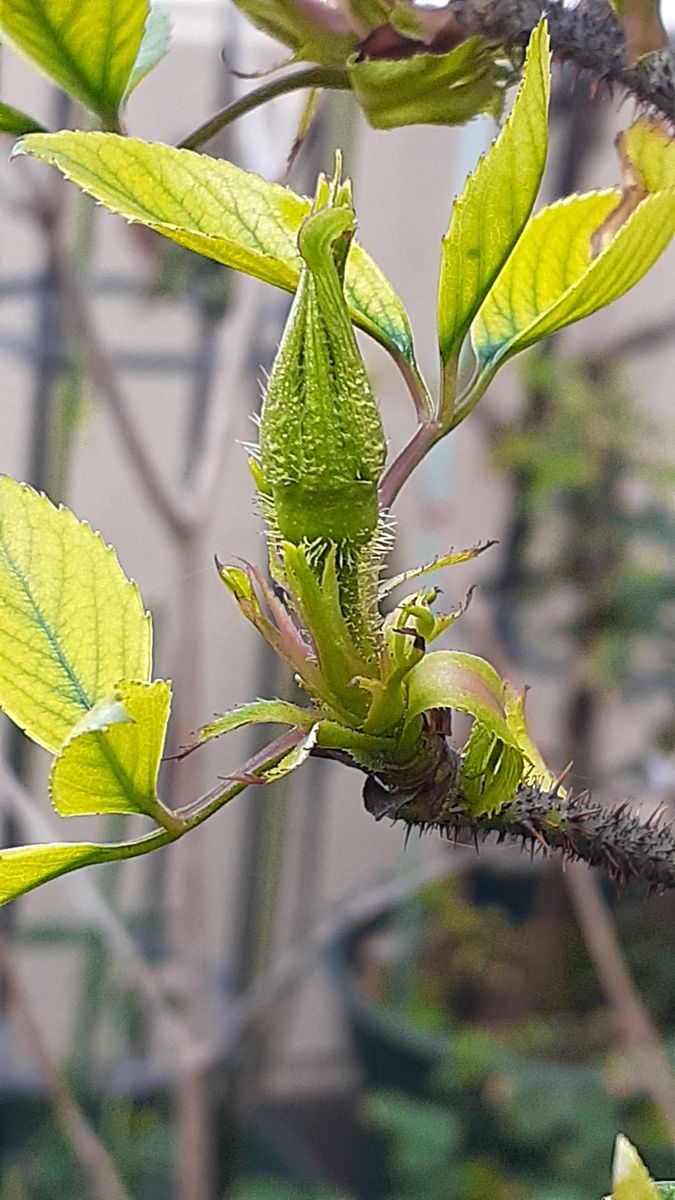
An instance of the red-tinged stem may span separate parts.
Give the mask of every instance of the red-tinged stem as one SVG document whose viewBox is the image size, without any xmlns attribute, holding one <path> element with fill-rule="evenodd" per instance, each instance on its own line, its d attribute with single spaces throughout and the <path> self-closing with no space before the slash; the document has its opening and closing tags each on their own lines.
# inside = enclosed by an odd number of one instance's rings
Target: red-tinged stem
<svg viewBox="0 0 675 1200">
<path fill-rule="evenodd" d="M 390 508 L 404 484 L 432 447 L 443 435 L 443 431 L 437 421 L 430 421 L 419 426 L 410 440 L 386 471 L 380 485 L 380 503 L 384 509 Z"/>
</svg>

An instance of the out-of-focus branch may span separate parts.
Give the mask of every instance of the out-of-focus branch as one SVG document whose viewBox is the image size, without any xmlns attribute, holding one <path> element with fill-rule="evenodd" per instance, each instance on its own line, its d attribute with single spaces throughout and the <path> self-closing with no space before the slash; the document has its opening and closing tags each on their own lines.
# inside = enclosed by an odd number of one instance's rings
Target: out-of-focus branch
<svg viewBox="0 0 675 1200">
<path fill-rule="evenodd" d="M 238 419 L 240 408 L 235 399 L 238 392 L 244 385 L 244 375 L 258 313 L 258 308 L 255 289 L 246 281 L 238 279 L 230 317 L 226 317 L 218 334 L 218 346 L 223 369 L 217 373 L 218 389 L 212 389 L 207 401 L 200 451 L 192 468 L 182 499 L 183 520 L 193 527 L 199 525 L 208 513 L 213 503 L 216 491 L 222 483 L 222 470 L 225 456 L 233 441 L 232 435 L 234 422 Z"/>
<path fill-rule="evenodd" d="M 592 350 L 587 351 L 585 357 L 591 362 L 601 356 L 603 360 L 613 362 L 619 359 L 627 359 L 640 354 L 649 353 L 655 350 L 663 349 L 675 340 L 675 319 L 672 314 L 661 321 L 655 321 L 650 325 L 643 328 L 628 332 L 603 347 L 600 355 Z"/>
<path fill-rule="evenodd" d="M 65 306 L 67 322 L 83 346 L 87 364 L 98 393 L 115 423 L 128 455 L 153 507 L 174 536 L 179 536 L 186 531 L 186 519 L 174 496 L 173 490 L 163 480 L 156 466 L 134 424 L 116 372 L 92 322 L 78 281 L 67 258 L 59 248 L 57 252 L 57 272 L 56 285 Z"/>
<path fill-rule="evenodd" d="M 0 968 L 11 1013 L 20 1031 L 26 1048 L 39 1072 L 51 1100 L 55 1119 L 88 1180 L 88 1189 L 93 1200 L 132 1200 L 118 1174 L 105 1146 L 87 1120 L 52 1057 L 38 1023 L 33 1016 L 29 1000 L 19 980 L 11 952 L 5 941 L 0 941 Z"/>
<path fill-rule="evenodd" d="M 566 875 L 567 887 L 586 945 L 591 956 L 623 1045 L 633 1058 L 639 1086 L 651 1099 L 661 1115 L 671 1143 L 675 1146 L 675 1079 L 655 1026 L 637 990 L 624 960 L 613 920 L 595 877 L 582 864 L 571 864 Z"/>
<path fill-rule="evenodd" d="M 229 442 L 233 419 L 237 411 L 230 398 L 242 384 L 243 372 L 256 316 L 256 303 L 251 288 L 243 288 L 241 303 L 234 306 L 233 315 L 225 322 L 220 341 L 228 350 L 226 369 L 219 378 L 219 394 L 209 398 L 201 453 L 185 487 L 170 487 L 162 478 L 152 457 L 134 423 L 116 371 L 89 315 L 82 291 L 69 263 L 63 254 L 58 254 L 57 286 L 65 303 L 67 316 L 76 335 L 81 341 L 94 384 L 115 423 L 128 455 L 154 509 L 175 538 L 184 539 L 206 518 L 220 479 L 221 465 Z"/>
<path fill-rule="evenodd" d="M 231 102 L 187 136 L 177 146 L 181 149 L 197 150 L 234 121 L 281 95 L 310 88 L 329 88 L 333 90 L 348 90 L 351 86 L 346 69 L 310 66 L 285 75 L 277 75 L 245 95 Z"/>
<path fill-rule="evenodd" d="M 474 848 L 464 847 L 451 854 L 436 858 L 401 876 L 375 881 L 361 890 L 336 902 L 316 924 L 308 937 L 291 946 L 240 995 L 229 1002 L 224 1027 L 217 1038 L 195 1048 L 196 1060 L 191 1066 L 202 1069 L 216 1062 L 225 1060 L 236 1050 L 247 1030 L 281 1002 L 285 993 L 314 966 L 329 945 L 344 931 L 355 925 L 366 922 L 407 899 L 426 884 L 452 877 L 464 870 L 475 858 Z M 175 1064 L 178 1071 L 185 1069 L 186 1063 Z"/>
</svg>

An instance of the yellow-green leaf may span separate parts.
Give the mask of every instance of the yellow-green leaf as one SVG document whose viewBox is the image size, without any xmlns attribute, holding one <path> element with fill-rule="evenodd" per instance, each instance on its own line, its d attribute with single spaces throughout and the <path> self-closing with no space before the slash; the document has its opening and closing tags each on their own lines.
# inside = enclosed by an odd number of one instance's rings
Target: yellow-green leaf
<svg viewBox="0 0 675 1200">
<path fill-rule="evenodd" d="M 63 843 L 30 845 L 0 850 L 0 905 L 8 902 L 50 880 L 81 867 L 134 857 L 154 850 L 170 839 L 170 835 L 161 830 L 131 842 L 104 845 L 92 843 Z"/>
<path fill-rule="evenodd" d="M 56 166 L 65 176 L 110 209 L 129 221 L 142 223 L 183 246 L 223 264 L 290 291 L 296 290 L 302 261 L 296 245 L 301 223 L 310 212 L 311 202 L 288 189 L 228 163 L 196 153 L 109 134 L 64 132 L 28 135 L 17 144 L 14 154 L 28 154 Z M 380 270 L 359 245 L 351 245 L 346 271 L 345 292 L 353 319 L 372 336 L 414 365 L 411 329 L 402 303 Z"/>
<path fill-rule="evenodd" d="M 143 35 L 133 67 L 129 76 L 121 103 L 121 108 L 125 105 L 129 96 L 146 76 L 158 63 L 167 52 L 171 35 L 171 24 L 168 16 L 161 7 L 153 5 L 148 12 L 145 24 Z"/>
<path fill-rule="evenodd" d="M 508 684 L 505 684 L 505 702 L 507 723 L 515 740 L 525 756 L 525 769 L 523 773 L 523 782 L 535 784 L 547 790 L 553 787 L 556 777 L 548 768 L 528 729 L 525 711 L 527 689 L 523 688 L 518 693 Z"/>
<path fill-rule="evenodd" d="M 0 476 L 0 706 L 32 739 L 55 753 L 80 719 L 113 690 L 121 678 L 149 679 L 151 660 L 151 625 L 135 585 L 125 578 L 113 550 L 85 523 L 80 523 L 68 509 L 56 509 L 47 498 L 5 476 Z"/>
<path fill-rule="evenodd" d="M 546 23 L 542 20 L 530 38 L 523 80 L 510 115 L 498 138 L 467 181 L 462 195 L 454 205 L 448 231 L 443 240 L 438 303 L 439 344 L 443 363 L 456 355 L 481 302 L 503 266 L 522 232 L 529 217 L 539 189 L 547 155 L 547 118 L 550 87 L 550 47 Z"/>
<path fill-rule="evenodd" d="M 267 723 L 290 725 L 309 730 L 317 719 L 317 710 L 307 709 L 281 700 L 258 700 L 238 707 L 218 717 L 200 729 L 196 746 L 234 730 L 254 724 Z"/>
<path fill-rule="evenodd" d="M 505 701 L 505 686 L 496 671 L 482 658 L 459 651 L 437 651 L 425 655 L 413 668 L 408 676 L 408 694 L 407 717 L 411 719 L 432 708 L 450 708 L 470 714 L 487 726 L 503 740 L 516 745 L 506 722 Z"/>
<path fill-rule="evenodd" d="M 255 26 L 289 47 L 297 60 L 307 60 L 324 65 L 341 65 L 358 44 L 358 37 L 338 10 L 329 5 L 318 3 L 316 17 L 306 11 L 294 0 L 233 0 L 237 6 Z"/>
<path fill-rule="evenodd" d="M 23 0 L 2 0 L 0 7 L 0 34 L 24 57 L 40 69 L 62 88 L 108 123 L 114 123 L 141 43 L 148 10 L 148 0 Z"/>
<path fill-rule="evenodd" d="M 654 264 L 675 234 L 675 188 L 646 196 L 598 257 L 592 260 L 591 237 L 621 201 L 620 193 L 614 190 L 573 197 L 544 209 L 531 221 L 476 317 L 471 332 L 475 350 L 482 368 L 494 366 L 549 335 L 613 302 L 635 285 Z"/>
<path fill-rule="evenodd" d="M 124 681 L 118 684 L 111 696 L 100 702 L 73 731 L 54 761 L 50 781 L 50 790 L 54 807 L 63 817 L 102 813 L 140 813 L 161 821 L 165 812 L 156 795 L 157 777 L 169 714 L 171 691 L 168 681 L 159 680 L 152 682 Z"/>
<path fill-rule="evenodd" d="M 482 37 L 471 37 L 445 54 L 423 53 L 400 59 L 352 58 L 348 64 L 349 77 L 356 97 L 369 123 L 376 129 L 387 129 L 414 124 L 452 125 L 465 123 L 481 113 L 498 111 L 501 105 L 502 91 L 494 47 Z"/>
<path fill-rule="evenodd" d="M 16 137 L 33 132 L 44 131 L 44 127 L 30 116 L 9 105 L 0 103 L 0 133 L 10 134 Z"/>
<path fill-rule="evenodd" d="M 613 189 L 568 198 L 544 209 L 531 220 L 515 249 L 481 307 L 471 329 L 473 345 L 481 363 L 505 357 L 511 345 L 536 323 L 584 274 L 591 262 L 591 237 L 620 200 L 620 194 Z"/>
<path fill-rule="evenodd" d="M 637 183 L 649 192 L 654 192 L 675 186 L 675 140 L 662 123 L 654 119 L 643 117 L 618 136 L 619 153 L 633 169 Z"/>
<path fill-rule="evenodd" d="M 505 685 L 496 672 L 484 659 L 462 652 L 439 651 L 427 654 L 412 668 L 407 677 L 408 687 L 407 721 L 434 708 L 452 709 L 471 715 L 474 719 L 471 735 L 463 750 L 462 789 L 467 804 L 472 812 L 478 814 L 496 811 L 512 798 L 521 782 L 524 765 L 524 753 L 507 721 Z"/>
<path fill-rule="evenodd" d="M 612 1176 L 613 1189 L 612 1200 L 657 1200 L 658 1196 L 657 1188 L 635 1149 L 625 1136 L 619 1134 L 616 1140 L 614 1154 Z"/>
</svg>

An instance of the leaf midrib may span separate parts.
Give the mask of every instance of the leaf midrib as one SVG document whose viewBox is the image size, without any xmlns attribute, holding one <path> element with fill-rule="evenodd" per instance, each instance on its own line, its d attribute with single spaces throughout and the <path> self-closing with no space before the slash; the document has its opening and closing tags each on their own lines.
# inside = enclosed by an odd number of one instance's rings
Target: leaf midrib
<svg viewBox="0 0 675 1200">
<path fill-rule="evenodd" d="M 80 679 L 62 648 L 58 635 L 44 615 L 40 606 L 27 580 L 7 547 L 0 540 L 0 555 L 9 572 L 15 580 L 31 608 L 35 622 L 46 639 L 58 664 L 71 685 L 74 698 L 86 712 L 92 709 L 93 704 Z"/>
<path fill-rule="evenodd" d="M 60 27 L 49 21 L 42 5 L 31 0 L 26 0 L 34 15 L 33 19 L 36 25 L 42 28 L 48 39 L 52 40 L 66 64 L 73 78 L 78 81 L 83 93 L 87 96 L 93 110 L 103 115 L 109 116 L 116 111 L 116 102 L 107 95 L 103 95 L 103 87 L 101 93 L 101 97 L 105 102 L 105 108 L 101 109 L 98 103 L 99 99 L 92 90 L 95 86 L 95 82 L 84 73 L 81 66 L 73 56 L 67 44 L 60 33 Z"/>
</svg>

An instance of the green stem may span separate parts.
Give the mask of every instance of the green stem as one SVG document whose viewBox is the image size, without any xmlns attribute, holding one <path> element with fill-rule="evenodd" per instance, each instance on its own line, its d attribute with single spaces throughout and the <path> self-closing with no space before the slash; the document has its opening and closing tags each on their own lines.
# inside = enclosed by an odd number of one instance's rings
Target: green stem
<svg viewBox="0 0 675 1200">
<path fill-rule="evenodd" d="M 434 416 L 434 404 L 425 380 L 416 366 L 410 363 L 400 351 L 394 350 L 383 342 L 381 344 L 389 351 L 401 374 L 413 401 L 418 418 L 422 424 L 431 421 Z"/>
<path fill-rule="evenodd" d="M 201 824 L 231 800 L 241 793 L 251 783 L 251 777 L 261 775 L 279 762 L 281 758 L 299 742 L 304 735 L 303 731 L 295 729 L 280 736 L 247 762 L 240 773 L 240 777 L 227 782 L 228 786 L 217 785 L 208 793 L 197 801 L 175 810 L 175 818 L 183 822 L 182 833 L 187 832 Z M 158 835 L 165 841 L 171 841 L 183 834 L 167 834 Z"/>
<path fill-rule="evenodd" d="M 468 416 L 486 392 L 498 369 L 499 363 L 481 370 L 473 377 L 464 393 L 457 402 L 450 420 L 443 433 L 449 432 L 455 428 Z"/>
<path fill-rule="evenodd" d="M 349 90 L 351 86 L 347 72 L 343 69 L 313 66 L 301 69 L 295 72 L 275 77 L 252 91 L 232 102 L 186 137 L 178 144 L 178 148 L 183 149 L 195 150 L 210 140 L 224 128 L 242 116 L 258 108 L 276 97 L 298 90 L 310 88 L 327 88 L 335 90 Z"/>
<path fill-rule="evenodd" d="M 103 861 L 116 861 L 142 856 L 175 841 L 202 823 L 239 794 L 255 780 L 251 777 L 262 775 L 267 770 L 277 764 L 281 758 L 299 742 L 304 735 L 302 730 L 294 729 L 275 740 L 247 762 L 236 777 L 225 780 L 196 801 L 173 811 L 173 824 L 171 829 L 165 828 L 156 830 L 131 842 L 109 844 L 106 848 L 110 853 L 110 858 Z"/>
<path fill-rule="evenodd" d="M 470 383 L 463 395 L 456 403 L 451 399 L 452 389 L 446 384 L 444 389 L 445 395 L 440 408 L 438 418 L 422 421 L 411 439 L 388 468 L 380 484 L 380 504 L 389 509 L 405 483 L 435 444 L 459 425 L 470 413 L 484 394 L 495 375 L 497 365 L 478 373 Z"/>
</svg>

